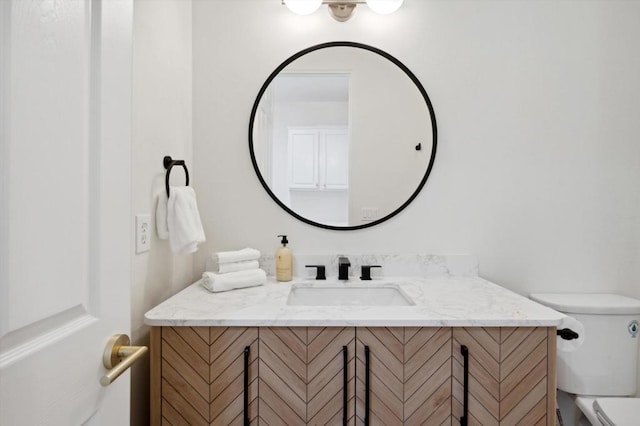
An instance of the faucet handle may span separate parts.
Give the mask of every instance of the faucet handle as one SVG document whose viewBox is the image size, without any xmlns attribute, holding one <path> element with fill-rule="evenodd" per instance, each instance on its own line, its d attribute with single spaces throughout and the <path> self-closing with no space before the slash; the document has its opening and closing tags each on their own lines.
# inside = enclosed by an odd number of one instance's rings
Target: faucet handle
<svg viewBox="0 0 640 426">
<path fill-rule="evenodd" d="M 312 268 L 316 268 L 316 275 L 315 279 L 318 280 L 326 280 L 326 278 L 325 265 L 305 265 L 305 267 Z"/>
<path fill-rule="evenodd" d="M 338 264 L 340 265 L 344 265 L 351 266 L 350 260 L 345 256 L 339 256 L 338 260 Z"/>
<path fill-rule="evenodd" d="M 363 280 L 371 280 L 371 268 L 379 268 L 382 266 L 380 265 L 362 265 L 361 268 L 361 275 L 360 279 Z"/>
</svg>

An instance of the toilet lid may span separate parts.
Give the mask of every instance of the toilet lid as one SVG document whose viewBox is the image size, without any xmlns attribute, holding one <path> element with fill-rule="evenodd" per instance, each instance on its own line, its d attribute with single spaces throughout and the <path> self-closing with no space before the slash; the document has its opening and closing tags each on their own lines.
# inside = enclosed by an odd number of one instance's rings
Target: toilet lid
<svg viewBox="0 0 640 426">
<path fill-rule="evenodd" d="M 530 298 L 535 301 L 563 313 L 586 314 L 615 315 L 635 315 L 640 314 L 640 300 L 616 294 L 602 293 L 540 293 L 536 294 L 530 294 Z"/>
<path fill-rule="evenodd" d="M 640 421 L 640 398 L 597 398 L 593 403 L 593 407 L 597 414 L 606 422 L 603 423 L 613 426 L 637 426 Z"/>
</svg>

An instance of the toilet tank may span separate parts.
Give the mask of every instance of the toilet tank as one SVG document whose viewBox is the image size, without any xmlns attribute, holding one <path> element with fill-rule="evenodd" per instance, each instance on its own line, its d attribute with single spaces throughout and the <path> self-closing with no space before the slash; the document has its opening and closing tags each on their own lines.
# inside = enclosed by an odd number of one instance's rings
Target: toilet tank
<svg viewBox="0 0 640 426">
<path fill-rule="evenodd" d="M 566 392 L 581 395 L 620 396 L 635 395 L 636 389 L 639 339 L 638 332 L 638 323 L 640 319 L 640 300 L 614 294 L 548 293 L 544 294 L 531 294 L 531 299 L 574 318 L 584 325 L 584 343 L 574 351 L 557 351 L 557 388 Z"/>
</svg>

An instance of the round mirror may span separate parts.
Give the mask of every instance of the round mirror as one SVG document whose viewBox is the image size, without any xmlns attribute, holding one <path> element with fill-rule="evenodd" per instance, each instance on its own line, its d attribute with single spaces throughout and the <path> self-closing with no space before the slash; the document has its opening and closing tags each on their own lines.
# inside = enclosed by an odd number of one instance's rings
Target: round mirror
<svg viewBox="0 0 640 426">
<path fill-rule="evenodd" d="M 346 230 L 360 229 L 380 223 L 396 215 L 414 199 L 425 184 L 433 165 L 436 153 L 437 131 L 434 111 L 426 91 L 412 72 L 394 57 L 374 47 L 352 42 L 329 42 L 300 51 L 283 62 L 268 78 L 260 90 L 252 109 L 249 127 L 249 143 L 252 162 L 260 182 L 276 203 L 293 216 L 309 224 L 327 229 Z"/>
</svg>

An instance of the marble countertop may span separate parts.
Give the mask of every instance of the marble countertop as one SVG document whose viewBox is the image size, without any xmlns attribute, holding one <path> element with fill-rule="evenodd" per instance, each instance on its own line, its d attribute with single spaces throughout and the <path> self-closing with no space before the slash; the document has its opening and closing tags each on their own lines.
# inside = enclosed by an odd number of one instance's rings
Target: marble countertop
<svg viewBox="0 0 640 426">
<path fill-rule="evenodd" d="M 308 285 L 345 284 L 335 280 L 317 281 L 307 278 L 294 279 L 290 284 L 271 281 L 267 285 L 218 293 L 210 293 L 198 281 L 146 313 L 145 323 L 152 326 L 411 326 L 533 326 L 554 327 L 559 325 L 564 315 L 479 277 L 446 276 L 419 278 L 385 277 L 366 282 L 351 278 L 349 283 L 357 286 L 397 284 L 416 304 L 409 306 L 291 306 L 286 304 L 293 283 Z"/>
</svg>

